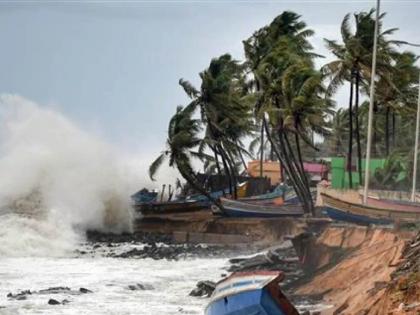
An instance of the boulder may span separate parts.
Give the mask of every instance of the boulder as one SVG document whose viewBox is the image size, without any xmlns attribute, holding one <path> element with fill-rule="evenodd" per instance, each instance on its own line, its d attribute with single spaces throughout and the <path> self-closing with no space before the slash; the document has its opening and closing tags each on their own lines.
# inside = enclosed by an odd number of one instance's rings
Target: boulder
<svg viewBox="0 0 420 315">
<path fill-rule="evenodd" d="M 191 291 L 189 295 L 191 296 L 200 297 L 210 297 L 214 290 L 216 286 L 216 283 L 211 281 L 200 281 L 196 284 L 196 288 L 195 288 Z"/>
<path fill-rule="evenodd" d="M 54 299 L 49 299 L 48 302 L 49 305 L 57 305 L 62 304 L 60 302 Z"/>
</svg>

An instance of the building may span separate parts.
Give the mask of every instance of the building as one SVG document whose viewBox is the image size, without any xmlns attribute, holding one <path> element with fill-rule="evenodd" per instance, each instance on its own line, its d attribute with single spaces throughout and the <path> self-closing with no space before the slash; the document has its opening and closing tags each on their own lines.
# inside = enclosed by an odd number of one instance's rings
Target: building
<svg viewBox="0 0 420 315">
<path fill-rule="evenodd" d="M 271 185 L 276 185 L 282 182 L 281 169 L 280 163 L 277 161 L 273 161 L 267 160 L 263 162 L 263 177 L 266 177 L 270 179 L 271 183 Z M 253 160 L 248 162 L 248 169 L 247 171 L 250 176 L 255 177 L 259 177 L 260 175 L 260 160 Z"/>
<path fill-rule="evenodd" d="M 332 174 L 331 187 L 335 189 L 344 189 L 349 188 L 349 177 L 346 158 L 342 157 L 333 157 L 331 160 L 331 170 Z M 386 159 L 371 159 L 369 168 L 370 174 L 374 173 L 376 169 L 384 167 Z M 353 164 L 356 164 L 356 165 L 352 165 L 352 182 L 354 188 L 363 185 L 363 183 L 359 183 L 359 176 L 357 167 L 357 161 L 353 161 Z M 365 169 L 365 159 L 362 159 L 362 175 L 364 175 Z"/>
<path fill-rule="evenodd" d="M 315 183 L 320 181 L 324 178 L 328 178 L 328 172 L 329 170 L 327 165 L 319 163 L 308 162 L 304 162 L 304 168 L 305 172 L 309 175 L 310 180 Z M 276 185 L 283 181 L 282 177 L 281 166 L 278 161 L 273 161 L 267 160 L 263 162 L 263 177 L 266 177 L 270 179 L 272 185 Z M 248 174 L 253 177 L 260 177 L 260 160 L 254 160 L 249 162 L 248 163 Z"/>
</svg>

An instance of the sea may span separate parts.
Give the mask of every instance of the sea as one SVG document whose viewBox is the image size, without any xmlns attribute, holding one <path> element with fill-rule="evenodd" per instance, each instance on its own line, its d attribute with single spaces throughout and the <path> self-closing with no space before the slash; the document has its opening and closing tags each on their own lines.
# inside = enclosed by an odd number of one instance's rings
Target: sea
<svg viewBox="0 0 420 315">
<path fill-rule="evenodd" d="M 217 280 L 224 271 L 226 264 L 226 259 L 190 259 L 175 261 L 144 259 L 109 258 L 98 255 L 90 258 L 64 257 L 28 257 L 2 258 L 0 265 L 0 314 L 55 314 L 93 314 L 125 315 L 180 314 L 203 314 L 208 298 L 189 296 L 190 291 L 195 287 L 197 282 L 204 279 Z M 7 298 L 8 293 L 17 293 L 24 290 L 38 291 L 52 287 L 67 287 L 73 290 L 85 288 L 93 292 L 75 295 L 66 292 L 55 294 L 31 294 L 24 300 L 18 300 Z M 48 305 L 49 299 L 54 299 L 60 302 L 67 300 L 65 305 Z M 147 289 L 133 290 L 139 284 Z"/>
<path fill-rule="evenodd" d="M 85 234 L 92 230 L 108 233 L 133 232 L 134 216 L 129 195 L 148 185 L 146 170 L 151 160 L 127 156 L 107 143 L 96 133 L 82 129 L 55 108 L 36 103 L 18 95 L 4 94 L 0 96 L 0 199 L 0 315 L 36 314 L 101 315 L 135 315 L 203 314 L 209 298 L 189 296 L 198 281 L 205 280 L 218 281 L 226 272 L 228 258 L 186 258 L 177 260 L 124 258 L 109 257 L 107 252 L 86 241 Z M 114 243 L 111 250 L 124 252 L 133 247 L 143 244 Z M 60 304 L 54 305 L 48 304 L 52 298 Z M 170 175 L 165 181 L 176 178 Z"/>
</svg>

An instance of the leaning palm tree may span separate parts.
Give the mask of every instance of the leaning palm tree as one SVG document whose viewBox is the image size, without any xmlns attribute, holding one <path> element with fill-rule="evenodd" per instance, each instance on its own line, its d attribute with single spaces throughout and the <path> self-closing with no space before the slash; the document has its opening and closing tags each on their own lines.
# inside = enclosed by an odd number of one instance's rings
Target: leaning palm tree
<svg viewBox="0 0 420 315">
<path fill-rule="evenodd" d="M 326 116 L 328 112 L 326 104 L 329 99 L 325 95 L 325 90 L 322 86 L 322 75 L 314 69 L 314 65 L 311 56 L 300 54 L 288 37 L 282 37 L 277 41 L 276 45 L 261 63 L 257 71 L 262 87 L 259 110 L 264 114 L 263 120 L 267 135 L 273 147 L 276 154 L 298 195 L 306 212 L 311 213 L 313 209 L 313 204 L 309 188 L 309 183 L 303 167 L 303 157 L 301 147 L 302 142 L 314 147 L 311 133 L 326 134 Z M 269 130 L 276 130 L 274 134 Z"/>
<path fill-rule="evenodd" d="M 205 127 L 204 138 L 200 146 L 200 152 L 204 152 L 208 148 L 213 152 L 216 168 L 220 175 L 223 169 L 228 178 L 230 191 L 233 196 L 236 197 L 236 191 L 238 171 L 236 165 L 239 160 L 246 168 L 243 154 L 249 155 L 249 153 L 245 150 L 241 139 L 251 133 L 253 129 L 250 100 L 253 96 L 247 95 L 244 86 L 243 67 L 229 55 L 225 54 L 218 58 L 213 59 L 207 69 L 200 73 L 201 83 L 200 89 L 196 89 L 192 84 L 185 80 L 181 79 L 179 83 L 184 89 L 188 96 L 192 99 L 191 106 L 195 107 L 200 109 L 201 119 Z"/>
<path fill-rule="evenodd" d="M 149 176 L 153 181 L 157 171 L 167 159 L 170 167 L 176 167 L 184 179 L 195 189 L 201 193 L 218 206 L 222 208 L 222 205 L 215 199 L 211 195 L 202 185 L 198 179 L 192 165 L 192 161 L 195 157 L 201 160 L 211 158 L 204 153 L 196 151 L 201 141 L 198 135 L 201 129 L 199 120 L 193 118 L 194 112 L 194 106 L 188 106 L 183 108 L 179 105 L 174 116 L 170 120 L 168 128 L 168 137 L 166 143 L 166 148 L 149 167 Z"/>
<path fill-rule="evenodd" d="M 285 11 L 274 19 L 270 24 L 258 30 L 249 38 L 243 42 L 246 59 L 245 65 L 252 74 L 252 78 L 248 83 L 250 89 L 257 97 L 254 110 L 257 121 L 261 129 L 260 134 L 260 176 L 262 176 L 263 168 L 264 150 L 265 140 L 264 142 L 265 111 L 260 109 L 266 102 L 264 90 L 266 89 L 264 79 L 264 73 L 265 67 L 261 65 L 267 62 L 267 58 L 278 45 L 280 39 L 287 37 L 289 41 L 289 45 L 293 46 L 296 54 L 308 56 L 319 56 L 311 52 L 312 47 L 307 38 L 314 34 L 313 30 L 307 28 L 306 23 L 301 20 L 301 16 L 294 12 L 289 11 Z"/>
</svg>

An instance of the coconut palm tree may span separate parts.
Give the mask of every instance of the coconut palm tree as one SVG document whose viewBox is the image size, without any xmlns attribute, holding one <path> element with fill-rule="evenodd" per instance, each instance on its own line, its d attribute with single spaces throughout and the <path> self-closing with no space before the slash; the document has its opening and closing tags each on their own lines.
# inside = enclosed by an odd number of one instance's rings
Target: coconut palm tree
<svg viewBox="0 0 420 315">
<path fill-rule="evenodd" d="M 313 212 L 313 205 L 309 189 L 309 184 L 303 169 L 303 160 L 300 148 L 300 140 L 310 143 L 308 135 L 313 125 L 309 124 L 301 127 L 306 120 L 300 115 L 299 102 L 305 102 L 311 92 L 314 95 L 319 92 L 314 89 L 306 95 L 304 91 L 316 80 L 305 78 L 304 72 L 314 67 L 312 59 L 315 55 L 307 38 L 314 32 L 306 28 L 306 24 L 300 20 L 300 16 L 292 12 L 284 12 L 269 25 L 257 31 L 249 39 L 244 42 L 245 53 L 249 70 L 252 74 L 251 87 L 256 94 L 255 115 L 264 127 L 265 132 L 276 155 L 298 195 L 306 212 Z M 290 121 L 296 122 L 298 127 L 293 124 L 289 125 Z M 291 119 L 290 113 L 296 114 Z M 297 70 L 294 65 L 300 65 Z"/>
<path fill-rule="evenodd" d="M 266 62 L 267 57 L 278 44 L 279 39 L 286 37 L 289 39 L 289 44 L 294 46 L 296 53 L 303 55 L 319 56 L 311 52 L 312 47 L 307 38 L 315 33 L 306 27 L 306 23 L 301 20 L 301 16 L 294 12 L 289 11 L 285 11 L 274 19 L 270 24 L 258 30 L 249 38 L 243 42 L 246 59 L 245 65 L 253 76 L 249 83 L 250 90 L 257 96 L 255 107 L 255 115 L 260 127 L 260 160 L 260 175 L 262 177 L 264 153 L 264 140 L 265 110 L 261 110 L 261 106 L 265 103 L 262 91 L 265 89 L 263 80 L 264 72 L 261 66 L 261 62 Z"/>
<path fill-rule="evenodd" d="M 201 143 L 199 151 L 204 152 L 208 147 L 213 153 L 215 162 L 219 173 L 221 173 L 222 167 L 229 180 L 229 186 L 232 194 L 236 197 L 236 190 L 237 182 L 236 178 L 238 174 L 236 163 L 238 161 L 245 165 L 243 154 L 250 155 L 244 148 L 241 139 L 252 132 L 253 128 L 251 104 L 252 95 L 247 95 L 244 86 L 243 66 L 241 65 L 229 55 L 225 54 L 218 58 L 214 58 L 207 69 L 200 73 L 201 85 L 199 90 L 186 80 L 181 79 L 179 83 L 184 89 L 188 96 L 192 99 L 191 106 L 200 109 L 201 119 L 205 127 L 204 137 Z"/>
<path fill-rule="evenodd" d="M 350 21 L 351 15 L 347 14 L 342 21 L 341 28 L 342 44 L 337 43 L 337 41 L 325 39 L 326 47 L 338 58 L 322 67 L 323 73 L 328 76 L 330 80 L 329 87 L 329 92 L 334 93 L 338 87 L 342 85 L 345 81 L 349 81 L 349 130 L 348 161 L 349 183 L 352 188 L 352 160 L 353 134 L 355 132 L 357 148 L 359 182 L 362 182 L 361 163 L 362 156 L 360 138 L 360 126 L 358 117 L 359 105 L 359 97 L 362 86 L 368 87 L 371 75 L 371 66 L 374 36 L 375 21 L 373 17 L 375 11 L 373 9 L 368 12 L 354 13 L 354 33 Z M 391 56 L 394 50 L 393 46 L 405 43 L 401 41 L 392 41 L 387 39 L 387 36 L 393 34 L 396 30 L 395 28 L 382 31 L 382 20 L 386 13 L 382 13 L 379 18 L 378 54 L 377 63 L 378 75 L 383 76 L 386 72 L 391 70 L 390 64 Z M 355 130 L 353 130 L 353 117 L 355 120 Z"/>
<path fill-rule="evenodd" d="M 414 114 L 410 109 L 415 107 L 417 100 L 417 81 L 419 69 L 415 65 L 415 64 L 419 57 L 410 52 L 396 52 L 392 54 L 392 70 L 388 72 L 378 80 L 376 87 L 376 98 L 378 106 L 383 108 L 383 111 L 385 116 L 384 127 L 385 133 L 384 137 L 385 145 L 385 150 L 387 157 L 390 153 L 390 148 L 391 132 L 390 127 L 392 114 L 392 134 L 394 139 L 393 143 L 395 146 L 395 116 L 407 113 L 410 114 Z"/>
<path fill-rule="evenodd" d="M 327 138 L 329 143 L 332 148 L 332 152 L 335 156 L 339 156 L 344 155 L 347 151 L 344 146 L 345 141 L 348 136 L 348 111 L 343 108 L 339 108 L 334 114 L 331 123 L 331 133 Z"/>
<path fill-rule="evenodd" d="M 149 177 L 153 180 L 158 170 L 167 159 L 170 167 L 176 167 L 184 179 L 195 189 L 207 197 L 207 198 L 220 207 L 222 207 L 220 203 L 212 197 L 208 191 L 201 185 L 192 166 L 192 161 L 195 157 L 201 160 L 212 158 L 205 154 L 197 151 L 196 150 L 200 143 L 199 133 L 201 129 L 199 120 L 193 118 L 194 112 L 194 106 L 188 106 L 183 108 L 179 105 L 175 114 L 170 120 L 168 128 L 168 135 L 166 143 L 166 148 L 152 163 L 149 168 Z"/>
</svg>

